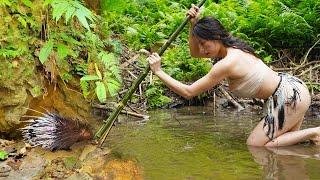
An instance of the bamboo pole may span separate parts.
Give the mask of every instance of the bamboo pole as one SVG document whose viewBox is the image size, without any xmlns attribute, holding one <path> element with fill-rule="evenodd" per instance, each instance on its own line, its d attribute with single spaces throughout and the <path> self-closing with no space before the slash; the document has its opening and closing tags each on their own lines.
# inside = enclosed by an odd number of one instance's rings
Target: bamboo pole
<svg viewBox="0 0 320 180">
<path fill-rule="evenodd" d="M 103 125 L 102 126 L 94 136 L 94 140 L 99 140 L 99 144 L 102 145 L 111 129 L 116 119 L 120 113 L 123 108 L 124 108 L 134 92 L 136 91 L 140 84 L 150 71 L 150 67 L 148 65 L 144 70 L 142 74 L 134 81 L 132 86 L 131 87 L 127 92 L 120 103 L 119 103 L 117 107 L 108 118 L 109 119 L 105 120 Z M 169 46 L 172 42 L 176 38 L 186 25 L 190 19 L 190 16 L 187 16 L 183 22 L 170 37 L 166 43 L 162 46 L 158 52 L 159 56 L 161 56 Z M 202 0 L 197 6 L 200 7 L 204 4 L 206 0 Z"/>
</svg>

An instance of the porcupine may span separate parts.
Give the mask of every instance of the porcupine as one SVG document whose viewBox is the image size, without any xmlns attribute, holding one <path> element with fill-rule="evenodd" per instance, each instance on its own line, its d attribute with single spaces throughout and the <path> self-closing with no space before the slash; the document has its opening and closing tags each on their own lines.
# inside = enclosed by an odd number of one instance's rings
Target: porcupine
<svg viewBox="0 0 320 180">
<path fill-rule="evenodd" d="M 24 141 L 28 143 L 33 147 L 38 146 L 43 147 L 41 148 L 52 150 L 50 151 L 61 149 L 69 149 L 71 145 L 77 142 L 90 139 L 93 136 L 87 125 L 78 121 L 65 118 L 62 117 L 56 113 L 47 112 L 45 113 L 40 113 L 44 116 L 29 120 L 30 124 L 25 127 L 21 128 Z"/>
</svg>

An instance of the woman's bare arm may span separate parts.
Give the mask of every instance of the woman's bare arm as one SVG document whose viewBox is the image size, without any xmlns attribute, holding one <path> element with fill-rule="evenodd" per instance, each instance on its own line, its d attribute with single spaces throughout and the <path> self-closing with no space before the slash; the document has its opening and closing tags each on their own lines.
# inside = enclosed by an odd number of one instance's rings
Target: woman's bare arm
<svg viewBox="0 0 320 180">
<path fill-rule="evenodd" d="M 195 82 L 191 85 L 187 85 L 180 82 L 171 77 L 163 71 L 161 69 L 161 63 L 160 65 L 161 58 L 155 53 L 149 57 L 149 61 L 151 69 L 167 87 L 169 87 L 171 90 L 187 99 L 189 99 L 205 91 L 210 89 L 219 83 L 220 81 L 229 76 L 231 67 L 231 62 L 230 60 L 226 58 L 222 60 L 221 60 L 213 66 L 209 73 L 200 79 Z"/>
<path fill-rule="evenodd" d="M 204 57 L 204 54 L 201 54 L 198 42 L 194 35 L 192 35 L 193 28 L 195 24 L 198 20 L 200 15 L 200 10 L 198 6 L 192 5 L 192 6 L 187 13 L 190 17 L 190 21 L 191 25 L 189 29 L 189 45 L 190 53 L 192 57 L 196 57 L 199 58 Z"/>
<path fill-rule="evenodd" d="M 204 54 L 201 54 L 200 50 L 199 45 L 194 35 L 192 35 L 192 32 L 193 24 L 192 24 L 189 30 L 189 44 L 190 54 L 192 57 L 201 58 L 205 56 Z"/>
</svg>

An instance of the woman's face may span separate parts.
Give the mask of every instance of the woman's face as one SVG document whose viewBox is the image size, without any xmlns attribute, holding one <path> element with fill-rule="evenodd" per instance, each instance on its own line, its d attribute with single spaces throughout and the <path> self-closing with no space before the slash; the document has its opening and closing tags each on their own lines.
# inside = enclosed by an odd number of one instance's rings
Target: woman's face
<svg viewBox="0 0 320 180">
<path fill-rule="evenodd" d="M 204 54 L 208 57 L 220 57 L 221 55 L 221 49 L 223 46 L 223 45 L 220 40 L 206 40 L 199 38 L 197 38 L 199 46 L 200 53 Z"/>
</svg>

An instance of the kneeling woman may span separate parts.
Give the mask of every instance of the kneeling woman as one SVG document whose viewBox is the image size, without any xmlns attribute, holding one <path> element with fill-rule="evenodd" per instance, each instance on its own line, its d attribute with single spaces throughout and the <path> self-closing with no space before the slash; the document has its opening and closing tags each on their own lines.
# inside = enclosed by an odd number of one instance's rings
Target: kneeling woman
<svg viewBox="0 0 320 180">
<path fill-rule="evenodd" d="M 160 58 L 156 52 L 150 55 L 148 59 L 151 69 L 169 88 L 178 94 L 188 99 L 210 89 L 224 79 L 228 80 L 230 89 L 236 96 L 243 97 L 258 98 L 267 100 L 267 114 L 254 129 L 247 140 L 247 145 L 260 146 L 286 146 L 295 144 L 308 139 L 319 139 L 320 127 L 306 129 L 300 130 L 305 114 L 310 104 L 311 99 L 306 85 L 299 79 L 288 74 L 275 72 L 263 63 L 255 54 L 252 48 L 242 41 L 230 35 L 223 27 L 220 22 L 212 17 L 207 17 L 197 20 L 199 13 L 199 9 L 194 5 L 188 12 L 191 18 L 191 26 L 189 40 L 190 52 L 193 57 L 200 57 L 207 58 L 218 57 L 223 58 L 215 64 L 207 75 L 198 80 L 191 85 L 186 85 L 172 78 L 161 69 Z"/>
</svg>

